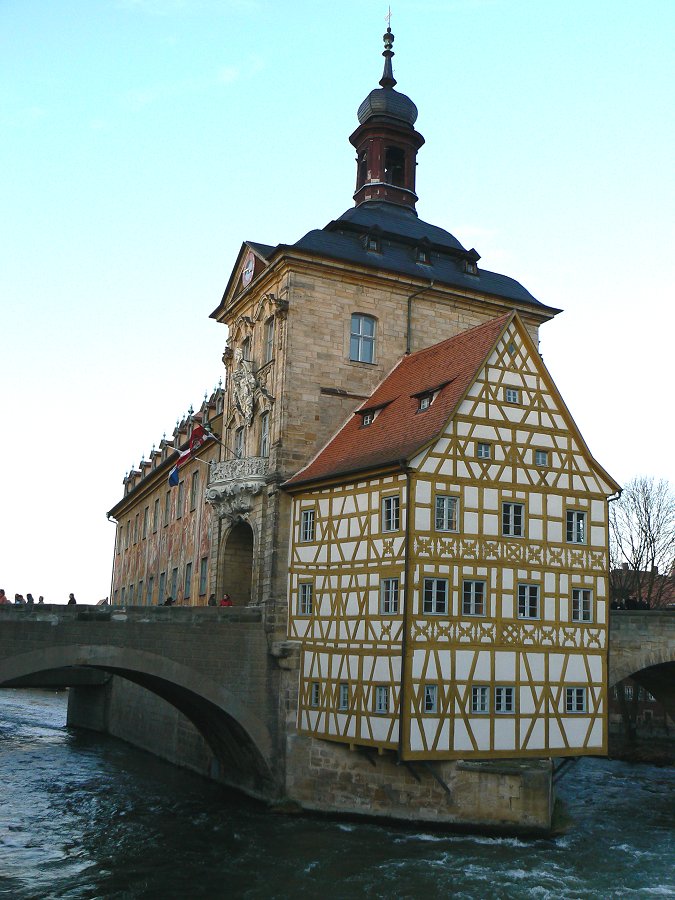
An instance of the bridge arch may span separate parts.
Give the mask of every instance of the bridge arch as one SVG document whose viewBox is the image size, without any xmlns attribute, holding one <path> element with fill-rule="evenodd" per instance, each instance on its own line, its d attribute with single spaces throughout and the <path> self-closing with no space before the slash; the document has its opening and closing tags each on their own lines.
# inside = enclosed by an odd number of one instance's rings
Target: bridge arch
<svg viewBox="0 0 675 900">
<path fill-rule="evenodd" d="M 116 675 L 135 683 L 167 701 L 187 717 L 208 743 L 223 772 L 237 771 L 237 785 L 254 795 L 268 796 L 275 781 L 272 770 L 273 749 L 272 738 L 265 724 L 226 687 L 208 679 L 204 673 L 185 665 L 150 652 L 129 647 L 101 644 L 65 644 L 17 654 L 0 659 L 0 685 L 49 670 L 85 667 Z"/>
<path fill-rule="evenodd" d="M 638 649 L 616 661 L 610 660 L 608 686 L 612 687 L 624 679 L 634 677 L 644 670 L 658 666 L 669 665 L 675 669 L 675 653 L 667 647 L 648 647 Z"/>
</svg>

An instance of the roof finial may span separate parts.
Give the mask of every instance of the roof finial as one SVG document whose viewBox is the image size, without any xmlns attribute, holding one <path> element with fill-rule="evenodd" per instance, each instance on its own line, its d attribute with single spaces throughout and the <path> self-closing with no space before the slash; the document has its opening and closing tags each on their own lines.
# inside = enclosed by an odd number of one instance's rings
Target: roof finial
<svg viewBox="0 0 675 900">
<path fill-rule="evenodd" d="M 394 36 L 391 30 L 390 24 L 391 20 L 391 8 L 389 7 L 387 16 L 385 18 L 387 22 L 387 30 L 383 37 L 384 44 L 385 48 L 382 54 L 385 58 L 384 69 L 382 78 L 379 83 L 384 88 L 393 88 L 397 83 L 393 75 L 391 59 L 394 54 L 392 48 L 394 40 Z"/>
</svg>

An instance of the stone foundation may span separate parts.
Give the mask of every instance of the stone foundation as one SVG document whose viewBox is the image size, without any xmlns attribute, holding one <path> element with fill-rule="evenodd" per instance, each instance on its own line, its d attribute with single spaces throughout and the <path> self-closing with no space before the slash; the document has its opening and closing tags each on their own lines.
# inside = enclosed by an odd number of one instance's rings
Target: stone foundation
<svg viewBox="0 0 675 900">
<path fill-rule="evenodd" d="M 263 796 L 253 792 L 260 800 L 287 800 L 306 810 L 336 815 L 381 817 L 409 823 L 513 832 L 541 833 L 550 831 L 553 800 L 551 763 L 547 760 L 529 760 L 398 764 L 395 753 L 371 751 L 297 735 L 290 727 L 285 746 L 285 784 Z M 165 701 L 133 683 L 114 677 L 104 686 L 71 688 L 67 724 L 108 733 L 165 759 L 225 785 L 253 793 L 230 771 L 224 771 L 204 739 L 187 718 Z"/>
<path fill-rule="evenodd" d="M 510 760 L 479 762 L 452 761 L 424 764 L 419 763 L 399 764 L 393 752 L 379 753 L 362 749 L 351 750 L 349 746 L 291 734 L 287 740 L 287 796 L 304 808 L 323 812 L 391 818 L 407 822 L 513 831 L 546 832 L 550 830 L 553 804 L 552 767 L 550 760 Z"/>
</svg>

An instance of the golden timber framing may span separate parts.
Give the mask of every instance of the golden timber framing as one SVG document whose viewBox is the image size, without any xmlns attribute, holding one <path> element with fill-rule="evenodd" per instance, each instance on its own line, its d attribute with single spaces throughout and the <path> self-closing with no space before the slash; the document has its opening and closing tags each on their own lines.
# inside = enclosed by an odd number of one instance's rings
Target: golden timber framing
<svg viewBox="0 0 675 900">
<path fill-rule="evenodd" d="M 396 472 L 363 472 L 341 479 L 288 487 L 294 493 L 289 598 L 289 637 L 302 643 L 298 727 L 301 732 L 325 739 L 397 750 L 404 760 L 606 754 L 607 578 L 607 499 L 619 488 L 591 456 L 520 318 L 513 314 L 444 428 Z"/>
</svg>

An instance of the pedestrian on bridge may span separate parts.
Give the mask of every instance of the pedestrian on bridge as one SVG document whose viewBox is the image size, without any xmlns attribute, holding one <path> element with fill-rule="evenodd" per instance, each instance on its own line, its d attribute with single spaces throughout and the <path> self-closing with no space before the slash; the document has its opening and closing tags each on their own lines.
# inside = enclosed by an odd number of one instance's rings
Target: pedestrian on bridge
<svg viewBox="0 0 675 900">
<path fill-rule="evenodd" d="M 10 600 L 9 599 L 6 595 L 5 590 L 0 588 L 0 604 L 10 604 Z"/>
<path fill-rule="evenodd" d="M 70 593 L 69 596 L 68 604 L 66 605 L 76 605 L 76 599 L 73 593 Z"/>
</svg>

